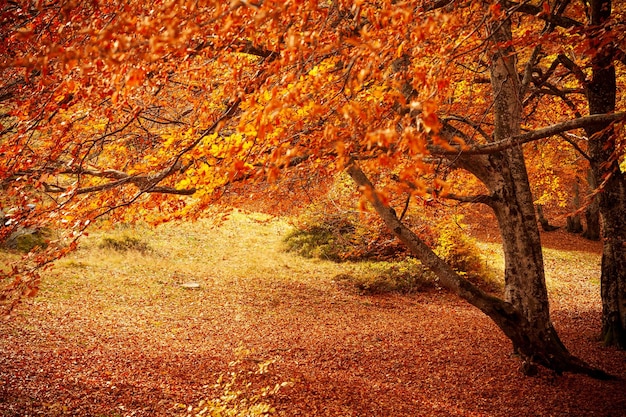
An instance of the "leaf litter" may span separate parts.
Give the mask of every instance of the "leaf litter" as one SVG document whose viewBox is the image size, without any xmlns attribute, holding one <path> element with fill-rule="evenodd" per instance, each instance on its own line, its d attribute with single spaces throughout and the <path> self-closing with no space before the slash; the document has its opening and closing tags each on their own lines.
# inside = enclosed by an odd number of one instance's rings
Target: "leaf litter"
<svg viewBox="0 0 626 417">
<path fill-rule="evenodd" d="M 281 250 L 281 239 L 289 226 L 278 220 L 257 222 L 254 216 L 237 214 L 219 228 L 206 221 L 169 225 L 139 232 L 153 250 L 148 253 L 115 251 L 98 247 L 98 233 L 93 233 L 71 257 L 63 260 L 49 273 L 39 296 L 24 303 L 13 318 L 0 324 L 0 414 L 4 416 L 177 416 L 206 399 L 224 398 L 224 386 L 215 383 L 222 377 L 237 375 L 236 395 L 265 392 L 264 400 L 276 416 L 626 416 L 626 354 L 598 343 L 601 308 L 598 283 L 600 254 L 597 246 L 581 246 L 583 250 L 544 249 L 555 326 L 570 350 L 588 362 L 622 378 L 616 381 L 597 381 L 580 375 L 557 375 L 542 369 L 537 377 L 523 377 L 506 338 L 487 317 L 447 292 L 435 289 L 408 295 L 388 294 L 365 296 L 340 289 L 332 280 L 346 265 L 296 257 Z M 188 292 L 180 285 L 191 281 L 200 287 Z M 497 254 L 497 244 L 485 242 L 482 247 Z M 563 233 L 561 239 L 576 239 Z M 266 387 L 281 387 L 269 392 Z"/>
</svg>

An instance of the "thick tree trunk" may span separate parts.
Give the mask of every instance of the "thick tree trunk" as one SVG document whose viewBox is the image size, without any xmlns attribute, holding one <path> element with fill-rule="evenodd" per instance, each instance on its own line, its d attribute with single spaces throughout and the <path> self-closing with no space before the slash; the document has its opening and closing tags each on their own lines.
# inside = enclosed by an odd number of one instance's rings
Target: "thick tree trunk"
<svg viewBox="0 0 626 417">
<path fill-rule="evenodd" d="M 600 197 L 600 206 L 604 227 L 603 251 L 601 273 L 601 290 L 603 310 L 602 319 L 602 340 L 607 345 L 614 345 L 626 350 L 626 214 L 626 176 L 619 171 L 619 167 L 614 167 L 613 176 L 609 178 Z"/>
<path fill-rule="evenodd" d="M 493 207 L 501 232 L 505 257 L 505 299 L 512 304 L 530 322 L 546 332 L 552 328 L 549 313 L 549 308 L 540 238 L 533 200 L 521 145 L 502 152 L 501 158 L 491 158 L 497 164 L 495 171 L 500 179 L 489 188 L 494 198 Z M 495 122 L 493 137 L 496 142 L 517 135 L 521 132 L 522 105 L 520 97 L 521 85 L 517 69 L 516 55 L 513 48 L 494 46 L 491 62 L 491 82 L 494 93 L 494 103 L 493 107 Z M 502 22 L 492 22 L 491 33 L 494 45 L 500 44 L 505 45 L 513 39 L 509 20 Z"/>
<path fill-rule="evenodd" d="M 609 345 L 615 345 L 626 350 L 626 175 L 620 170 L 614 131 L 611 126 L 597 125 L 588 128 L 586 132 L 589 137 L 589 152 L 593 176 L 600 189 L 597 199 L 604 232 L 601 274 L 601 289 L 603 309 L 602 324 L 602 340 Z M 614 46 L 610 44 L 604 45 L 600 44 L 592 61 L 592 78 L 586 89 L 590 114 L 610 113 L 614 112 L 616 103 L 616 75 L 613 61 L 615 54 Z M 590 4 L 591 26 L 599 26 L 609 19 L 611 14 L 611 0 L 592 0 Z"/>
</svg>

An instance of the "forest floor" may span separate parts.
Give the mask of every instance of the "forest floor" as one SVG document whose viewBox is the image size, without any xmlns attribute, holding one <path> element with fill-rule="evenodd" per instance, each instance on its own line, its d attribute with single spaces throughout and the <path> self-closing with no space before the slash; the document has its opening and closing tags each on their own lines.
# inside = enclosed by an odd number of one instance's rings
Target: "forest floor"
<svg viewBox="0 0 626 417">
<path fill-rule="evenodd" d="M 24 302 L 9 320 L 0 322 L 0 416 L 171 416 L 194 415 L 207 407 L 204 415 L 245 416 L 271 408 L 279 416 L 626 416 L 626 353 L 602 346 L 597 339 L 600 324 L 599 269 L 601 246 L 558 231 L 544 237 L 547 277 L 555 326 L 569 349 L 587 362 L 622 378 L 611 382 L 570 374 L 559 376 L 542 369 L 536 377 L 524 377 L 505 337 L 487 317 L 448 292 L 435 288 L 411 294 L 363 295 L 339 286 L 332 278 L 347 271 L 357 271 L 364 266 L 301 258 L 282 250 L 281 240 L 290 226 L 282 221 L 235 214 L 219 228 L 206 221 L 143 229 L 116 230 L 116 241 L 137 243 L 135 250 L 121 251 L 100 247 L 107 237 L 102 231 L 91 234 L 76 252 L 49 271 L 37 296 Z M 488 229 L 476 229 L 489 263 L 501 264 L 501 253 Z"/>
</svg>

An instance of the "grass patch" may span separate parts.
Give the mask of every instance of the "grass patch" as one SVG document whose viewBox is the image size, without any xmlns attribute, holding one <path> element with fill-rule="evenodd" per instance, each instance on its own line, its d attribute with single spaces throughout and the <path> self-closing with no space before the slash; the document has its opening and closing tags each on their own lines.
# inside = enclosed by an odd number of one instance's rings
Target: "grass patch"
<svg viewBox="0 0 626 417">
<path fill-rule="evenodd" d="M 108 249 L 122 252 L 131 250 L 140 252 L 145 254 L 152 251 L 150 245 L 141 238 L 132 235 L 128 232 L 121 233 L 123 234 L 103 236 L 99 245 L 100 249 Z"/>
<path fill-rule="evenodd" d="M 370 295 L 381 294 L 393 292 L 404 294 L 410 294 L 422 290 L 435 287 L 437 281 L 434 275 L 414 259 L 407 259 L 406 261 L 398 262 L 364 262 L 351 265 L 349 273 L 343 273 L 336 275 L 333 279 L 336 284 L 343 288 L 353 290 L 361 294 Z"/>
</svg>

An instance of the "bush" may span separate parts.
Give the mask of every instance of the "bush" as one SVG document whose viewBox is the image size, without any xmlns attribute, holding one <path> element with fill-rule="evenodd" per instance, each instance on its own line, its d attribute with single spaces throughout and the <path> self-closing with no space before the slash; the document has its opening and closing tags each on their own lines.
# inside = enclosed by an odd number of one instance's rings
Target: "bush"
<svg viewBox="0 0 626 417">
<path fill-rule="evenodd" d="M 343 255 L 346 251 L 346 245 L 341 243 L 341 235 L 338 235 L 328 228 L 319 225 L 304 229 L 294 229 L 285 236 L 284 241 L 286 245 L 286 250 L 307 258 L 317 258 L 330 260 L 338 262 L 343 259 Z"/>
<path fill-rule="evenodd" d="M 400 263 L 368 263 L 361 266 L 360 271 L 350 273 L 340 274 L 334 277 L 334 282 L 339 286 L 343 288 L 356 290 L 359 294 L 370 295 L 381 294 L 394 292 L 404 294 L 414 293 L 421 290 L 434 287 L 435 283 L 434 275 L 413 258 Z"/>
<path fill-rule="evenodd" d="M 311 206 L 295 221 L 294 229 L 287 234 L 284 239 L 286 250 L 308 258 L 319 258 L 337 262 L 346 261 L 376 260 L 381 261 L 404 259 L 409 253 L 385 227 L 378 219 L 368 218 L 365 214 L 349 210 L 342 211 L 330 210 L 323 204 L 316 204 Z"/>
<path fill-rule="evenodd" d="M 452 222 L 448 221 L 441 223 L 438 229 L 439 236 L 436 242 L 435 253 L 451 265 L 455 271 L 466 278 L 471 282 L 487 291 L 494 292 L 498 292 L 502 290 L 502 286 L 495 278 L 495 273 L 487 265 L 475 240 L 463 231 L 462 216 L 455 216 Z"/>
<path fill-rule="evenodd" d="M 407 252 L 384 226 L 375 214 L 361 212 L 354 207 L 359 200 L 360 196 L 351 179 L 345 174 L 340 174 L 335 180 L 325 197 L 320 201 L 309 205 L 294 222 L 294 230 L 285 236 L 286 250 L 297 253 L 302 256 L 320 258 L 334 261 L 379 260 L 403 259 Z"/>
<path fill-rule="evenodd" d="M 308 207 L 294 222 L 294 229 L 285 236 L 284 240 L 287 251 L 294 252 L 304 257 L 325 259 L 335 261 L 401 261 L 412 255 L 386 227 L 376 215 L 352 210 L 352 204 L 359 198 L 347 184 L 349 180 L 340 176 L 336 180 L 325 199 Z M 415 232 L 460 274 L 475 284 L 488 291 L 499 291 L 503 286 L 496 282 L 493 272 L 489 270 L 475 241 L 463 231 L 462 216 L 451 216 L 449 208 L 415 197 L 413 210 L 408 210 L 403 222 Z M 425 272 L 420 264 L 421 271 L 406 275 L 392 271 L 385 271 L 378 275 L 364 274 L 338 276 L 336 280 L 354 286 L 359 292 L 372 293 L 394 291 L 404 292 L 404 288 L 419 287 L 434 280 L 433 275 Z M 395 202 L 397 207 L 402 202 Z"/>
<path fill-rule="evenodd" d="M 44 249 L 48 246 L 49 241 L 52 236 L 52 231 L 46 228 L 33 229 L 31 228 L 21 228 L 9 235 L 7 239 L 2 244 L 3 247 L 25 253 L 37 248 Z"/>
</svg>

